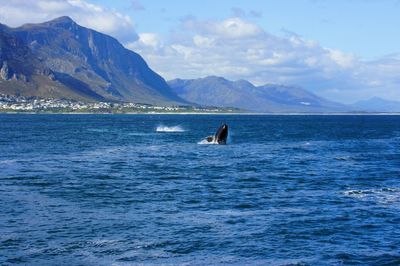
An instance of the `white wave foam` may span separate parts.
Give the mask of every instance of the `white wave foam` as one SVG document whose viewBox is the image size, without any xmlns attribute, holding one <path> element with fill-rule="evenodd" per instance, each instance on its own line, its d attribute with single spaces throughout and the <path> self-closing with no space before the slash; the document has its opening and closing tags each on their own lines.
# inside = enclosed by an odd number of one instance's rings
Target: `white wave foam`
<svg viewBox="0 0 400 266">
<path fill-rule="evenodd" d="M 198 144 L 203 145 L 212 145 L 219 144 L 215 141 L 211 141 L 211 142 L 207 141 L 207 139 L 204 139 L 200 141 L 199 140 Z"/>
<path fill-rule="evenodd" d="M 95 246 L 102 247 L 111 245 L 115 245 L 121 242 L 121 240 L 115 239 L 94 239 L 96 240 L 88 241 L 88 243 L 93 245 Z"/>
<path fill-rule="evenodd" d="M 153 135 L 156 133 L 146 133 L 142 132 L 144 133 L 138 132 L 132 132 L 134 133 L 129 133 L 126 135 L 131 136 L 146 136 Z"/>
<path fill-rule="evenodd" d="M 212 141 L 208 141 L 207 138 L 204 139 L 198 142 L 198 144 L 203 145 L 215 145 L 219 143 L 211 136 L 209 136 L 213 138 L 213 140 Z M 230 138 L 228 135 L 227 142 L 228 143 L 232 142 L 230 140 Z"/>
<path fill-rule="evenodd" d="M 340 161 L 346 161 L 350 160 L 350 157 L 348 156 L 337 156 L 339 157 L 335 157 L 334 159 Z"/>
<path fill-rule="evenodd" d="M 184 132 L 185 130 L 180 126 L 165 126 L 159 125 L 161 126 L 157 126 L 156 131 L 157 132 Z"/>
<path fill-rule="evenodd" d="M 344 191 L 343 194 L 349 197 L 356 198 L 360 200 L 367 201 L 372 201 L 377 202 L 383 204 L 391 204 L 396 203 L 396 205 L 400 203 L 400 189 L 394 188 L 380 188 L 382 189 L 378 189 L 356 190 L 352 190 Z"/>
<path fill-rule="evenodd" d="M 102 133 L 110 131 L 107 129 L 93 128 L 88 128 L 87 131 L 94 132 Z"/>
<path fill-rule="evenodd" d="M 2 160 L 1 159 L 0 164 L 12 164 L 18 161 L 14 160 Z"/>
</svg>

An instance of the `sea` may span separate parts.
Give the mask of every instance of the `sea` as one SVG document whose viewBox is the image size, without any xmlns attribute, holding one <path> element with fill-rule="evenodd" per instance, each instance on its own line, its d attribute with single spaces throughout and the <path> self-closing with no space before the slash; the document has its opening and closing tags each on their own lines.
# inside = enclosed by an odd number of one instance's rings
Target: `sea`
<svg viewBox="0 0 400 266">
<path fill-rule="evenodd" d="M 32 114 L 1 114 L 0 119 L 0 265 L 400 265 L 400 115 L 166 115 L 152 114 L 140 115 Z M 223 122 L 229 125 L 228 145 L 206 145 L 203 138 L 215 133 Z"/>
</svg>

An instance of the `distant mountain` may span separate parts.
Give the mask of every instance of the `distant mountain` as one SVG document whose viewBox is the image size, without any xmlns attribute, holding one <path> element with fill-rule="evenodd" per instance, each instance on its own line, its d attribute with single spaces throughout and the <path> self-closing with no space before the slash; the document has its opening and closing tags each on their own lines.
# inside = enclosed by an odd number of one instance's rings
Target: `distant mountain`
<svg viewBox="0 0 400 266">
<path fill-rule="evenodd" d="M 0 31 L 1 41 L 0 66 L 3 74 L 0 78 L 0 93 L 9 93 L 14 92 L 26 96 L 43 96 L 94 101 L 102 100 L 115 101 L 124 101 L 166 105 L 175 104 L 182 104 L 186 102 L 178 97 L 170 88 L 163 78 L 149 68 L 141 56 L 123 47 L 116 39 L 96 31 L 80 26 L 68 17 L 61 17 L 54 20 L 39 24 L 26 24 L 17 28 L 10 28 L 1 24 Z"/>
<path fill-rule="evenodd" d="M 56 81 L 55 73 L 50 69 L 36 56 L 33 53 L 26 43 L 14 35 L 10 33 L 10 29 L 7 26 L 0 24 L 0 93 L 12 95 L 34 96 L 50 98 L 68 98 L 80 100 L 95 99 L 102 99 L 102 97 L 90 91 L 89 92 L 69 86 L 67 86 L 60 82 Z"/>
<path fill-rule="evenodd" d="M 374 97 L 367 100 L 359 101 L 351 105 L 355 110 L 374 112 L 400 112 L 400 102 L 398 101 L 392 101 L 386 100 L 378 97 Z"/>
<path fill-rule="evenodd" d="M 246 80 L 232 81 L 227 80 L 221 77 L 209 76 L 210 77 L 188 80 L 177 79 L 167 82 L 170 86 L 179 96 L 188 101 L 197 103 L 201 105 L 210 105 L 228 107 L 235 107 L 258 112 L 328 112 L 345 111 L 349 109 L 346 106 L 341 104 L 329 101 L 298 87 L 269 84 L 261 86 L 255 86 Z"/>
</svg>

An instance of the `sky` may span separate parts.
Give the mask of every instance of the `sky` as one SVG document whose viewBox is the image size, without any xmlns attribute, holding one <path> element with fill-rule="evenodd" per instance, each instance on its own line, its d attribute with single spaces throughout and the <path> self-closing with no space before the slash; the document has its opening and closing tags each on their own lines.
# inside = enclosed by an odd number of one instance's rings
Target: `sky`
<svg viewBox="0 0 400 266">
<path fill-rule="evenodd" d="M 257 85 L 272 83 L 300 86 L 328 99 L 345 103 L 349 103 L 374 97 L 379 97 L 390 100 L 400 100 L 400 0 L 211 0 L 168 0 L 119 0 L 113 1 L 97 0 L 0 0 L 0 23 L 15 27 L 28 23 L 39 23 L 67 14 L 79 24 L 111 35 L 116 38 L 127 48 L 139 53 L 147 62 L 151 68 L 168 80 L 176 78 L 198 78 L 210 75 L 222 76 L 231 80 L 245 79 Z"/>
</svg>

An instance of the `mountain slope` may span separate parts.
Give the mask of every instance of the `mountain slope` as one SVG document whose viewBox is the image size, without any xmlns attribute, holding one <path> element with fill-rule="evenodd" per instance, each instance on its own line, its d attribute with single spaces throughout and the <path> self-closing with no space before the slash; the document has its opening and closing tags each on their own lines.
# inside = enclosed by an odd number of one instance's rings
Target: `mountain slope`
<svg viewBox="0 0 400 266">
<path fill-rule="evenodd" d="M 303 89 L 296 87 L 277 85 L 266 85 L 257 87 L 245 80 L 234 81 L 230 81 L 220 77 L 210 76 L 205 78 L 189 80 L 176 79 L 168 82 L 171 88 L 181 97 L 188 101 L 197 103 L 203 105 L 210 105 L 241 108 L 253 111 L 262 112 L 319 112 L 346 111 L 346 106 L 326 100 L 311 93 Z"/>
<path fill-rule="evenodd" d="M 88 97 L 94 100 L 104 99 L 111 101 L 124 101 L 166 105 L 185 103 L 169 87 L 163 78 L 149 68 L 141 56 L 123 47 L 116 39 L 96 31 L 80 26 L 68 17 L 61 17 L 51 21 L 39 24 L 27 24 L 17 28 L 8 28 L 7 32 L 25 43 L 30 50 L 32 55 L 38 59 L 43 67 L 52 71 L 55 80 L 63 86 L 75 90 L 80 90 L 79 93 L 92 95 Z"/>
<path fill-rule="evenodd" d="M 9 32 L 10 30 L 7 26 L 0 24 L 0 93 L 4 94 L 15 95 L 34 96 L 50 98 L 71 98 L 81 100 L 99 100 L 104 99 L 100 96 L 91 91 L 85 91 L 84 89 L 71 86 L 66 86 L 57 80 L 54 72 L 47 67 L 34 55 L 29 47 L 21 40 Z"/>
</svg>

